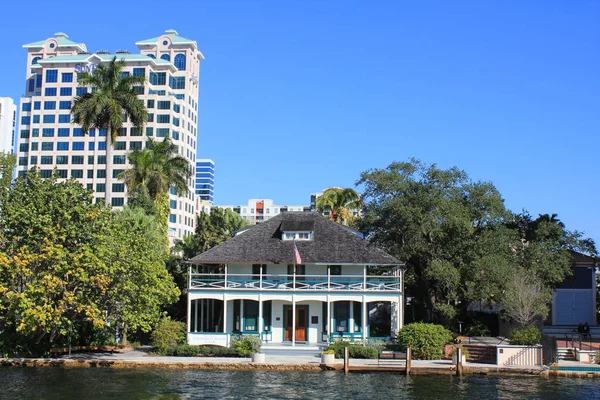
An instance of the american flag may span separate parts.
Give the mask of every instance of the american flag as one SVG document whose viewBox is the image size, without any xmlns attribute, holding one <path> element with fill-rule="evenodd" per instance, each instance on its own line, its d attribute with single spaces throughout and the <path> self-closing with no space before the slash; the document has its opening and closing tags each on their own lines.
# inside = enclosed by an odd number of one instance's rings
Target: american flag
<svg viewBox="0 0 600 400">
<path fill-rule="evenodd" d="M 295 238 L 293 242 L 294 260 L 294 264 L 302 264 L 302 260 L 299 252 L 297 248 Z"/>
</svg>

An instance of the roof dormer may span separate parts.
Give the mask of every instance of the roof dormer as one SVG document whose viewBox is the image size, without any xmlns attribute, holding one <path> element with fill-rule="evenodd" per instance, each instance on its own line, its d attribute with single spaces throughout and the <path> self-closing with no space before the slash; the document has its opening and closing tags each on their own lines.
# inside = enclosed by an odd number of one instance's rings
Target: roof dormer
<svg viewBox="0 0 600 400">
<path fill-rule="evenodd" d="M 314 225 L 314 221 L 296 221 L 286 220 L 281 223 L 280 229 L 282 233 L 281 239 L 285 241 L 292 240 L 313 240 Z"/>
</svg>

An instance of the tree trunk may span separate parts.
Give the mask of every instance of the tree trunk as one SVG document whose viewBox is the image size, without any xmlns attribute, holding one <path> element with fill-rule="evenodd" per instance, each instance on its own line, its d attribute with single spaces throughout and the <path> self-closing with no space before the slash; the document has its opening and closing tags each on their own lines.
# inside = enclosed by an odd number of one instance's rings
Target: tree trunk
<svg viewBox="0 0 600 400">
<path fill-rule="evenodd" d="M 106 146 L 106 159 L 105 190 L 105 205 L 109 207 L 113 204 L 111 202 L 112 192 L 112 182 L 111 184 L 113 167 L 112 152 L 112 140 L 111 125 L 109 124 L 107 129 L 105 138 Z"/>
<path fill-rule="evenodd" d="M 123 325 L 122 334 L 122 338 L 121 342 L 123 345 L 127 345 L 127 325 L 125 322 Z"/>
</svg>

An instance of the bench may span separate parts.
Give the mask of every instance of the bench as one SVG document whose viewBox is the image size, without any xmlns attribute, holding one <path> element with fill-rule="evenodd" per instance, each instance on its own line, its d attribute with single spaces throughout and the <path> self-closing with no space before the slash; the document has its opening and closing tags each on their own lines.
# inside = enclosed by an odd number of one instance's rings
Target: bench
<svg viewBox="0 0 600 400">
<path fill-rule="evenodd" d="M 378 360 L 378 364 L 379 366 L 382 360 L 394 362 L 397 361 L 405 361 L 406 359 L 406 353 L 397 351 L 385 350 L 383 350 L 379 352 Z"/>
</svg>

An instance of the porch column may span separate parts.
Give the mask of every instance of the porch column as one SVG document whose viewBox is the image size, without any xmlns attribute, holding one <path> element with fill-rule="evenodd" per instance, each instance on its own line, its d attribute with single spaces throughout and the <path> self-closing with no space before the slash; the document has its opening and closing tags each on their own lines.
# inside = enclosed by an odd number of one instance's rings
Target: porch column
<svg viewBox="0 0 600 400">
<path fill-rule="evenodd" d="M 263 312 L 263 306 L 262 295 L 259 295 L 259 301 L 258 299 L 259 305 L 259 310 L 258 325 L 258 329 L 259 337 L 262 341 L 262 334 L 264 329 Z"/>
<path fill-rule="evenodd" d="M 236 327 L 237 330 L 238 328 L 240 332 L 243 332 L 244 330 L 244 299 L 241 299 L 240 302 L 240 317 L 239 324 L 240 324 L 239 328 Z"/>
<path fill-rule="evenodd" d="M 228 318 L 227 311 L 227 300 L 225 296 L 224 295 L 223 302 L 223 333 L 227 333 L 227 322 Z"/>
<path fill-rule="evenodd" d="M 296 319 L 296 306 L 295 295 L 293 295 L 292 298 L 292 345 L 294 348 L 295 344 L 295 339 Z"/>
<path fill-rule="evenodd" d="M 191 298 L 189 293 L 188 292 L 187 299 L 187 332 L 191 332 Z"/>
<path fill-rule="evenodd" d="M 398 316 L 399 321 L 398 322 L 399 329 L 400 331 L 403 327 L 404 313 L 404 295 L 403 293 L 398 304 L 398 310 L 399 318 Z"/>
<path fill-rule="evenodd" d="M 348 301 L 349 305 L 348 316 L 349 316 L 348 321 L 348 333 L 353 335 L 355 326 L 354 314 L 354 310 L 353 301 Z M 351 336 L 351 341 L 353 341 L 353 336 Z"/>
<path fill-rule="evenodd" d="M 330 297 L 331 296 L 327 295 L 327 306 L 326 315 L 327 319 L 326 328 L 327 338 L 327 342 L 329 342 L 331 329 L 331 310 Z"/>
<path fill-rule="evenodd" d="M 198 332 L 198 303 L 202 301 L 198 299 L 197 299 L 193 302 L 195 303 L 194 312 L 194 332 Z M 203 321 L 203 319 L 201 316 L 201 320 Z"/>
<path fill-rule="evenodd" d="M 367 305 L 366 298 L 363 294 L 362 299 L 362 319 L 361 317 L 362 324 L 361 329 L 363 342 L 366 342 L 367 338 Z"/>
</svg>

